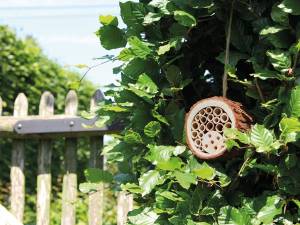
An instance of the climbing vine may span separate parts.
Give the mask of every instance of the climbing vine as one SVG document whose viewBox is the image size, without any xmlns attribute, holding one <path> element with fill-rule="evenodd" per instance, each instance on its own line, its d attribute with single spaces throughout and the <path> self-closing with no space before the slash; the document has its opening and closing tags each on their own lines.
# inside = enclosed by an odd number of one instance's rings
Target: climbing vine
<svg viewBox="0 0 300 225">
<path fill-rule="evenodd" d="M 103 172 L 98 174 L 99 180 L 111 181 L 122 189 L 134 194 L 137 208 L 130 213 L 128 223 L 133 225 L 168 224 L 180 225 L 185 224 L 234 224 L 238 225 L 259 224 L 295 224 L 300 222 L 300 165 L 299 161 L 300 103 L 300 89 L 299 82 L 300 70 L 298 62 L 300 46 L 300 5 L 297 0 L 174 0 L 141 0 L 137 2 L 129 2 L 120 3 L 121 17 L 127 28 L 120 28 L 118 18 L 113 16 L 100 16 L 101 27 L 97 33 L 104 49 L 121 49 L 117 59 L 123 63 L 120 67 L 114 68 L 114 73 L 120 74 L 121 80 L 117 86 L 106 93 L 110 98 L 99 110 L 100 119 L 97 124 L 119 121 L 126 127 L 112 144 L 104 149 L 109 161 L 118 164 L 118 171 L 113 177 Z M 228 155 L 217 160 L 201 161 L 191 154 L 185 142 L 184 122 L 185 114 L 195 102 L 201 99 L 226 94 L 228 98 L 243 104 L 245 108 L 253 117 L 255 121 L 250 131 L 243 133 L 234 129 L 226 129 Z"/>
</svg>

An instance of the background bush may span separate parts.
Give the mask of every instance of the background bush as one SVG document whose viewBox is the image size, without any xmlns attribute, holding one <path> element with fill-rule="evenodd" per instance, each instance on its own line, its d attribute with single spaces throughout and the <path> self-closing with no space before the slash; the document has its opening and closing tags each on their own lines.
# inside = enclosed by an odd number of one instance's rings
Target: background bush
<svg viewBox="0 0 300 225">
<path fill-rule="evenodd" d="M 22 92 L 28 97 L 29 105 L 29 114 L 34 115 L 38 114 L 39 101 L 41 96 L 44 91 L 49 91 L 55 96 L 55 114 L 64 113 L 65 97 L 69 89 L 70 84 L 78 82 L 81 77 L 76 73 L 68 71 L 52 60 L 46 57 L 34 39 L 30 37 L 23 39 L 18 38 L 14 32 L 6 26 L 0 26 L 0 96 L 4 102 L 3 115 L 12 115 L 14 101 L 18 94 Z M 26 144 L 25 155 L 26 197 L 25 224 L 35 224 L 35 214 L 37 163 L 37 153 L 38 145 L 37 141 L 31 141 Z M 62 137 L 53 143 L 52 168 L 51 167 L 52 176 L 53 194 L 52 198 L 54 207 L 51 208 L 51 224 L 60 224 L 61 195 L 62 185 L 64 141 Z M 0 181 L 1 185 L 0 190 L 0 199 L 5 205 L 9 206 L 9 181 L 11 153 L 11 140 L 1 140 L 0 163 Z M 79 99 L 79 111 L 85 110 L 89 110 L 90 99 L 96 89 L 94 85 L 88 81 L 83 81 L 77 91 Z M 83 179 L 83 170 L 87 165 L 89 155 L 88 140 L 83 139 L 79 141 L 78 158 L 78 180 L 80 183 Z M 77 218 L 78 224 L 87 224 L 87 203 L 85 199 L 86 195 L 80 195 L 77 205 Z M 108 193 L 109 197 L 106 211 L 111 209 L 114 203 L 114 199 L 111 193 Z M 108 216 L 106 218 L 107 224 L 114 224 L 114 217 Z"/>
<path fill-rule="evenodd" d="M 118 171 L 113 182 L 122 188 L 134 194 L 137 208 L 130 213 L 128 224 L 140 225 L 161 224 L 187 225 L 202 224 L 298 224 L 300 216 L 299 136 L 300 128 L 300 106 L 299 67 L 300 9 L 298 0 L 187 0 L 141 0 L 137 2 L 129 1 L 120 3 L 121 17 L 127 27 L 123 29 L 118 27 L 118 19 L 113 16 L 100 16 L 101 27 L 97 33 L 104 48 L 109 49 L 122 48 L 116 58 L 124 63 L 113 71 L 121 75 L 121 81 L 115 89 L 107 92 L 115 101 L 109 101 L 99 112 L 105 122 L 120 120 L 127 126 L 107 152 L 110 161 L 118 164 Z M 242 133 L 233 129 L 226 132 L 228 139 L 228 149 L 234 148 L 240 153 L 235 156 L 209 161 L 196 159 L 187 148 L 184 135 L 184 115 L 196 101 L 209 97 L 222 95 L 222 79 L 225 73 L 228 77 L 228 88 L 227 97 L 244 105 L 248 112 L 252 114 L 256 123 L 248 133 Z M 228 52 L 229 60 L 225 59 Z M 226 49 L 226 39 L 229 44 Z"/>
</svg>

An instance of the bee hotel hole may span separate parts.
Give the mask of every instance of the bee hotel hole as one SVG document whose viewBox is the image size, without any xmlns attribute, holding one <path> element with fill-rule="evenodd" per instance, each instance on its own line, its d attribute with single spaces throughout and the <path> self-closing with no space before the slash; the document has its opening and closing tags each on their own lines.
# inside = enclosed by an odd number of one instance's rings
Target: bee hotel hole
<svg viewBox="0 0 300 225">
<path fill-rule="evenodd" d="M 189 112 L 186 116 L 185 125 L 187 143 L 193 154 L 202 159 L 214 159 L 224 154 L 226 150 L 224 133 L 224 128 L 235 128 L 244 131 L 249 129 L 252 121 L 252 119 L 242 108 L 242 104 L 235 102 L 223 97 L 213 97 L 201 100 L 192 106 Z"/>
<path fill-rule="evenodd" d="M 203 145 L 203 150 L 208 153 L 214 153 L 217 151 L 225 150 L 221 147 L 223 146 L 223 148 L 225 144 L 223 136 L 219 133 L 215 131 L 209 131 L 203 136 L 202 147 Z"/>
</svg>

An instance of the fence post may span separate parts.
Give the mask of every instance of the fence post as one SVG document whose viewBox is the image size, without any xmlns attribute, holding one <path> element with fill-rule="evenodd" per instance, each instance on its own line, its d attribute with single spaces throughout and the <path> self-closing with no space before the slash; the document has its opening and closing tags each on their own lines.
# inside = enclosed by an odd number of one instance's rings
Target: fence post
<svg viewBox="0 0 300 225">
<path fill-rule="evenodd" d="M 104 185 L 101 183 L 95 192 L 89 194 L 89 200 L 88 217 L 89 225 L 101 225 L 103 222 L 103 217 L 104 189 Z M 102 155 L 101 157 L 101 151 L 103 147 L 103 136 L 98 136 L 96 137 L 91 137 L 90 140 L 90 152 L 89 167 L 92 168 L 98 168 L 103 169 L 104 167 L 104 159 Z M 98 103 L 104 100 L 104 96 L 100 90 L 97 90 L 94 94 L 91 100 L 90 106 L 90 110 L 91 112 L 95 112 Z"/>
<path fill-rule="evenodd" d="M 125 225 L 127 221 L 127 215 L 129 211 L 133 210 L 133 195 L 131 194 L 129 194 L 123 191 L 122 191 L 118 193 L 117 206 L 117 225 Z"/>
<path fill-rule="evenodd" d="M 64 157 L 65 169 L 65 173 L 63 177 L 63 185 L 62 206 L 62 210 L 61 225 L 75 225 L 76 221 L 76 208 L 75 206 L 77 194 L 77 176 L 76 172 L 77 162 L 77 138 L 66 138 L 65 143 L 65 153 Z M 65 109 L 65 115 L 76 115 L 78 106 L 78 99 L 75 91 L 69 91 L 66 98 Z M 73 126 L 74 124 L 69 123 L 69 126 Z"/>
<path fill-rule="evenodd" d="M 24 141 L 15 139 L 12 143 L 12 150 L 11 169 L 10 173 L 11 187 L 11 212 L 15 217 L 18 221 L 22 222 L 23 220 L 24 209 L 25 201 L 25 187 L 24 164 Z M 14 111 L 13 115 L 16 117 L 22 116 L 26 116 L 28 113 L 28 101 L 26 97 L 22 92 L 17 97 L 14 104 Z"/>
<path fill-rule="evenodd" d="M 50 225 L 50 206 L 51 184 L 51 162 L 52 148 L 52 144 L 51 140 L 40 140 L 38 152 L 38 166 L 37 189 L 37 225 Z M 41 98 L 39 108 L 39 115 L 46 117 L 50 115 L 53 115 L 54 111 L 54 99 L 53 95 L 49 92 L 44 92 Z"/>
</svg>

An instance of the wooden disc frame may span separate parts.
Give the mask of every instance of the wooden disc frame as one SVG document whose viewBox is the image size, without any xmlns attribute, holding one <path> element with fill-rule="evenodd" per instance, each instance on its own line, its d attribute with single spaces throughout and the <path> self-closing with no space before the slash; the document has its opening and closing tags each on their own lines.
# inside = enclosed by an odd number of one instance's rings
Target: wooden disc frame
<svg viewBox="0 0 300 225">
<path fill-rule="evenodd" d="M 186 116 L 185 122 L 185 126 L 187 143 L 194 155 L 202 159 L 213 159 L 222 156 L 226 151 L 226 147 L 224 133 L 224 128 L 236 128 L 242 131 L 249 130 L 252 120 L 252 119 L 242 108 L 242 104 L 235 102 L 223 97 L 212 97 L 205 99 L 199 101 L 192 106 L 189 112 Z"/>
</svg>

